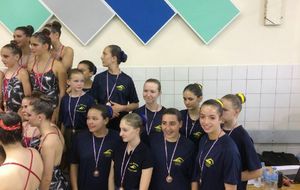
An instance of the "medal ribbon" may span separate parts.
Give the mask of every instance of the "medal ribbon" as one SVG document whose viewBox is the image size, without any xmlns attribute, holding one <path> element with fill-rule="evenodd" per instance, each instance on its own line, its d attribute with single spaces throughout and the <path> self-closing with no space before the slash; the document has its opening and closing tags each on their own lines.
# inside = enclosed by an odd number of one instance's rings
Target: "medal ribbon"
<svg viewBox="0 0 300 190">
<path fill-rule="evenodd" d="M 95 169 L 97 169 L 98 165 L 98 163 L 102 147 L 105 140 L 105 136 L 106 137 L 105 135 L 101 142 L 98 152 L 97 154 L 96 151 L 95 139 L 94 135 L 92 135 L 93 139 L 93 149 L 94 155 L 95 165 Z"/>
<path fill-rule="evenodd" d="M 176 151 L 180 137 L 180 134 L 177 140 L 174 148 L 172 154 L 169 165 L 168 162 L 168 155 L 167 146 L 166 139 L 164 139 L 165 156 L 166 160 L 166 166 L 168 174 L 169 176 L 170 174 L 172 165 L 172 161 Z"/>
<path fill-rule="evenodd" d="M 120 74 L 121 74 L 121 72 L 117 75 L 116 80 L 112 88 L 110 94 L 109 91 L 108 76 L 108 72 L 107 70 L 106 77 L 106 84 L 107 98 L 107 102 L 109 102 L 114 90 L 116 86 L 117 82 L 118 79 Z"/>
</svg>

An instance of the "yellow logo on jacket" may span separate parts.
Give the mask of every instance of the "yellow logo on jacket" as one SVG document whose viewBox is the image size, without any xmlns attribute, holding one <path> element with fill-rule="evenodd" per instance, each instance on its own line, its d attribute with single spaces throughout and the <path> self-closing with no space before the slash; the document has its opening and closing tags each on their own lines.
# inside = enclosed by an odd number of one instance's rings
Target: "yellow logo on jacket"
<svg viewBox="0 0 300 190">
<path fill-rule="evenodd" d="M 211 158 L 207 158 L 205 161 L 205 166 L 208 167 L 212 167 L 210 166 L 214 165 L 214 160 Z"/>
<path fill-rule="evenodd" d="M 116 88 L 118 91 L 122 91 L 125 90 L 125 86 L 123 85 L 120 85 L 116 86 Z"/>
<path fill-rule="evenodd" d="M 202 134 L 201 132 L 197 132 L 193 133 L 194 138 L 196 139 L 200 139 L 200 138 Z"/>
<path fill-rule="evenodd" d="M 158 125 L 154 127 L 156 133 L 157 132 L 161 132 L 162 130 L 161 125 Z"/>
<path fill-rule="evenodd" d="M 77 112 L 86 112 L 87 110 L 87 106 L 83 104 L 79 104 L 76 109 Z"/>
<path fill-rule="evenodd" d="M 136 163 L 134 162 L 130 162 L 132 163 L 129 163 L 128 170 L 132 172 L 137 172 L 139 167 L 140 166 Z"/>
<path fill-rule="evenodd" d="M 113 152 L 113 150 L 111 149 L 109 149 L 103 152 L 103 153 L 105 157 L 111 157 Z"/>
<path fill-rule="evenodd" d="M 184 159 L 180 157 L 178 157 L 174 159 L 173 160 L 174 165 L 179 166 L 184 162 Z"/>
</svg>

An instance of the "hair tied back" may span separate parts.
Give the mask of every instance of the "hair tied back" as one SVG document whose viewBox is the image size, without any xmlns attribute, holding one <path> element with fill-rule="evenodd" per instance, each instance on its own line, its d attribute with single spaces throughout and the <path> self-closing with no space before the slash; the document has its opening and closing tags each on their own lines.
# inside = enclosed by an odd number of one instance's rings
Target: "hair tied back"
<svg viewBox="0 0 300 190">
<path fill-rule="evenodd" d="M 224 105 L 223 102 L 219 99 L 215 99 L 215 100 L 223 109 Z"/>
<path fill-rule="evenodd" d="M 241 104 L 244 104 L 246 102 L 246 98 L 244 94 L 240 92 L 241 93 L 237 93 L 236 96 L 239 96 L 237 97 L 241 100 Z"/>
</svg>

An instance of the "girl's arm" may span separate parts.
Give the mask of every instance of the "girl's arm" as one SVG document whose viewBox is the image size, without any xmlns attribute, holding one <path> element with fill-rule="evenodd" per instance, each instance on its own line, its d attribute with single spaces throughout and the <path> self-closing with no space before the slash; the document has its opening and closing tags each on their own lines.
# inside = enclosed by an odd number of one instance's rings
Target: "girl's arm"
<svg viewBox="0 0 300 190">
<path fill-rule="evenodd" d="M 66 86 L 67 74 L 65 69 L 61 62 L 55 61 L 53 68 L 55 74 L 58 79 L 59 97 L 58 104 L 54 111 L 51 121 L 56 124 L 58 119 L 59 109 L 61 100 L 64 95 L 66 90 Z"/>
<path fill-rule="evenodd" d="M 60 142 L 58 138 L 59 137 L 53 138 L 54 135 L 51 136 L 51 135 L 46 138 L 48 139 L 44 141 L 42 145 L 41 154 L 44 165 L 44 168 L 42 177 L 40 185 L 39 190 L 49 190 L 50 184 L 52 179 L 53 169 L 55 165 L 55 158 L 56 154 L 55 147 L 59 146 L 58 145 L 57 143 L 61 143 Z"/>
<path fill-rule="evenodd" d="M 248 180 L 257 178 L 261 176 L 262 174 L 262 170 L 263 172 L 262 168 L 252 171 L 248 171 L 248 170 L 242 172 L 241 178 L 242 176 L 242 181 L 246 181 Z"/>
<path fill-rule="evenodd" d="M 70 47 L 65 47 L 64 50 L 64 54 L 61 61 L 63 65 L 64 66 L 66 71 L 70 70 L 72 68 L 74 53 L 72 48 Z"/>
<path fill-rule="evenodd" d="M 191 185 L 191 190 L 198 190 L 198 182 L 192 182 Z"/>
<path fill-rule="evenodd" d="M 19 76 L 18 77 L 22 84 L 25 97 L 26 96 L 30 96 L 31 94 L 31 86 L 28 72 L 24 69 L 20 69 L 19 74 Z"/>
<path fill-rule="evenodd" d="M 108 189 L 111 190 L 115 190 L 114 177 L 114 161 L 112 161 L 111 164 L 110 173 L 109 174 Z"/>
<path fill-rule="evenodd" d="M 78 178 L 78 164 L 71 164 L 70 167 L 70 178 L 71 182 L 72 190 L 78 190 L 78 186 L 77 182 Z"/>
<path fill-rule="evenodd" d="M 141 190 L 148 190 L 150 183 L 152 175 L 153 169 L 154 168 L 146 168 L 148 169 L 143 169 L 142 171 L 140 183 L 139 188 Z"/>
<path fill-rule="evenodd" d="M 237 185 L 233 185 L 225 183 L 224 182 L 225 190 L 236 190 L 237 189 Z"/>
</svg>

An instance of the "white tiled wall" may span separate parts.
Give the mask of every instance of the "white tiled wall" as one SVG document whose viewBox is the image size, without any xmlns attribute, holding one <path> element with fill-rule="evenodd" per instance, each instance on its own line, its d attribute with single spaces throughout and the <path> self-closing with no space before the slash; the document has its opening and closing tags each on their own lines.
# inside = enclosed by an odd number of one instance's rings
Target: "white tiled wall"
<svg viewBox="0 0 300 190">
<path fill-rule="evenodd" d="M 136 85 L 140 100 L 140 105 L 144 104 L 142 97 L 142 89 L 144 81 L 149 78 L 155 78 L 160 80 L 162 85 L 162 94 L 160 98 L 160 103 L 166 107 L 175 107 L 179 109 L 184 109 L 184 105 L 182 99 L 182 91 L 187 84 L 196 82 L 203 84 L 203 100 L 214 98 L 220 98 L 226 94 L 231 93 L 243 92 L 246 96 L 247 101 L 240 116 L 239 121 L 249 130 L 296 130 L 300 131 L 300 65 L 251 65 L 247 66 L 212 66 L 190 67 L 165 67 L 155 68 L 151 67 L 131 68 L 125 68 L 121 70 L 131 75 Z M 282 151 L 291 149 L 296 151 L 295 146 L 300 151 L 300 136 L 299 143 L 290 148 L 288 144 L 283 146 Z M 262 144 L 257 146 L 261 149 L 265 146 Z M 274 145 L 268 145 L 269 148 L 274 148 Z"/>
</svg>

